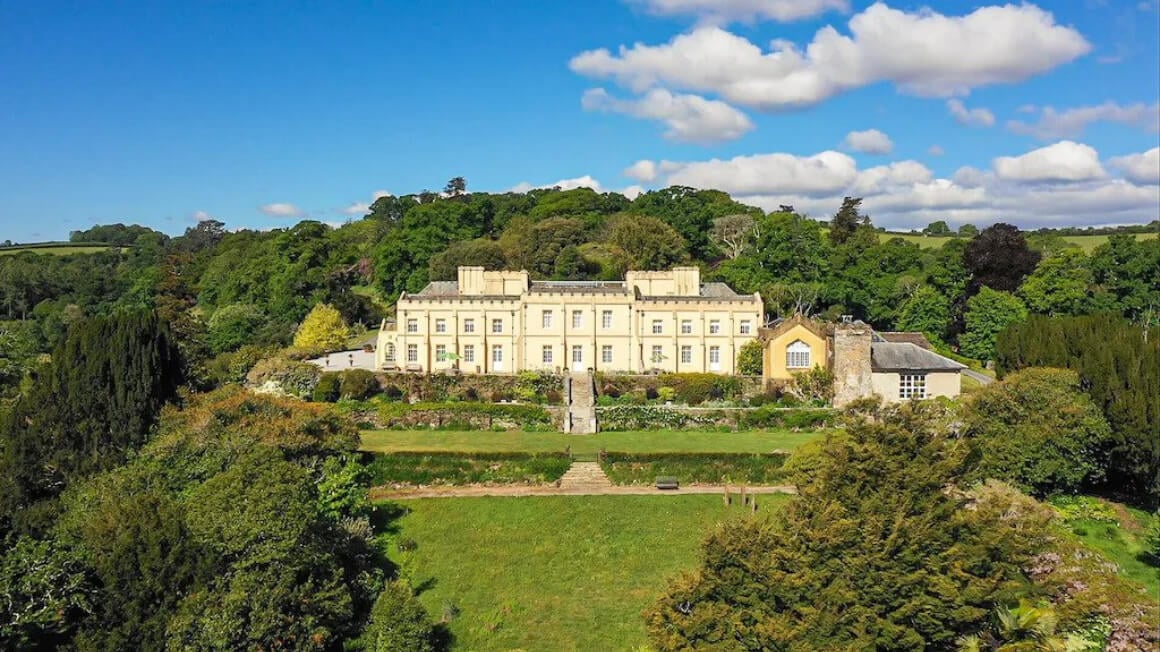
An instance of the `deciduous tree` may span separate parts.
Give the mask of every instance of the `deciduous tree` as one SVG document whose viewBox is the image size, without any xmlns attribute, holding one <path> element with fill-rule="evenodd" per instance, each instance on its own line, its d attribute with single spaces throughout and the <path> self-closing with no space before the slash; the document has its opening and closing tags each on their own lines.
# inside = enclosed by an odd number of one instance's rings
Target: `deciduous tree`
<svg viewBox="0 0 1160 652">
<path fill-rule="evenodd" d="M 346 346 L 346 342 L 350 335 L 349 329 L 336 309 L 326 304 L 317 304 L 305 318 L 295 334 L 294 345 L 303 349 L 327 351 L 339 350 Z"/>
</svg>

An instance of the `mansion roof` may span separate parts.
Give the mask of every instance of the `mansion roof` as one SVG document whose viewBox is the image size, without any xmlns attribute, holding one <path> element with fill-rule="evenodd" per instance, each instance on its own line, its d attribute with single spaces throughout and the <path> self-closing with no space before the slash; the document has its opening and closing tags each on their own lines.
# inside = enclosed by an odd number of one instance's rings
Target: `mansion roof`
<svg viewBox="0 0 1160 652">
<path fill-rule="evenodd" d="M 630 293 L 630 289 L 626 281 L 532 281 L 527 294 L 561 293 L 570 294 L 599 294 L 626 295 Z M 678 295 L 653 297 L 645 296 L 639 297 L 645 299 L 672 299 L 691 298 L 733 300 L 748 298 L 754 295 L 740 295 L 726 284 L 718 282 L 700 283 L 699 294 L 694 297 L 683 297 Z M 458 281 L 432 281 L 419 292 L 410 295 L 416 297 L 447 298 L 465 296 L 460 294 Z"/>
</svg>

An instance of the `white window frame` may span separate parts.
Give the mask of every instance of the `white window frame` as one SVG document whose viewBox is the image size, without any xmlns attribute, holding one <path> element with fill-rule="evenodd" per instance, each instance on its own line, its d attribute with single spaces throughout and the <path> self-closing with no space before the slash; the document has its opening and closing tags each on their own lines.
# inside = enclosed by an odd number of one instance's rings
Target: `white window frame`
<svg viewBox="0 0 1160 652">
<path fill-rule="evenodd" d="M 437 344 L 435 347 L 435 357 L 436 361 L 442 362 L 447 360 L 447 349 L 446 345 L 442 344 Z"/>
<path fill-rule="evenodd" d="M 602 359 L 602 363 L 609 364 L 613 363 L 613 345 L 602 345 L 601 353 Z"/>
<path fill-rule="evenodd" d="M 709 347 L 708 357 L 709 359 L 709 367 L 710 371 L 718 371 L 721 367 L 721 357 L 720 346 L 714 345 Z"/>
<path fill-rule="evenodd" d="M 542 345 L 542 363 L 548 365 L 553 364 L 553 349 L 552 345 Z"/>
<path fill-rule="evenodd" d="M 571 359 L 572 363 L 583 363 L 583 345 L 572 345 L 571 355 Z"/>
<path fill-rule="evenodd" d="M 463 321 L 463 329 L 464 333 L 474 333 L 475 329 L 474 318 L 465 318 Z"/>
<path fill-rule="evenodd" d="M 494 334 L 503 334 L 503 322 L 502 318 L 493 318 L 491 321 L 491 332 Z"/>
<path fill-rule="evenodd" d="M 406 322 L 406 333 L 418 333 L 419 327 L 418 318 L 408 318 Z"/>
<path fill-rule="evenodd" d="M 571 320 L 572 328 L 583 328 L 583 310 L 573 310 Z"/>
<path fill-rule="evenodd" d="M 418 344 L 407 344 L 407 362 L 410 364 L 418 363 L 419 359 L 418 350 Z"/>
<path fill-rule="evenodd" d="M 664 361 L 663 347 L 662 345 L 652 345 L 649 361 L 653 364 L 660 364 Z"/>
<path fill-rule="evenodd" d="M 543 310 L 542 313 L 542 328 L 547 329 L 552 328 L 553 314 L 553 310 Z"/>
<path fill-rule="evenodd" d="M 693 323 L 691 319 L 685 319 L 681 321 L 680 330 L 681 334 L 687 335 L 692 334 L 693 330 Z"/>
<path fill-rule="evenodd" d="M 604 310 L 602 313 L 602 329 L 608 329 L 612 328 L 613 310 Z"/>
<path fill-rule="evenodd" d="M 446 333 L 446 319 L 442 318 L 437 318 L 435 321 L 435 333 Z"/>
<path fill-rule="evenodd" d="M 720 320 L 710 320 L 709 325 L 709 334 L 715 335 L 720 333 L 721 327 Z"/>
<path fill-rule="evenodd" d="M 475 359 L 474 352 L 474 345 L 467 344 L 463 348 L 463 359 L 465 362 L 474 363 Z"/>
<path fill-rule="evenodd" d="M 385 350 L 384 361 L 393 363 L 396 362 L 396 348 L 394 343 L 388 343 Z"/>
<path fill-rule="evenodd" d="M 693 356 L 692 355 L 692 345 L 682 345 L 680 348 L 680 362 L 683 364 L 691 364 Z"/>
<path fill-rule="evenodd" d="M 904 400 L 913 399 L 923 399 L 927 398 L 926 387 L 927 374 L 924 373 L 920 374 L 899 374 L 899 398 Z"/>
<path fill-rule="evenodd" d="M 658 319 L 654 319 L 651 326 L 652 334 L 657 335 L 663 334 L 663 320 Z"/>
<path fill-rule="evenodd" d="M 739 323 L 739 333 L 742 335 L 747 335 L 751 334 L 751 324 L 750 320 L 741 320 Z"/>
<path fill-rule="evenodd" d="M 502 345 L 496 344 L 492 346 L 492 362 L 502 364 L 503 360 L 503 349 Z"/>
<path fill-rule="evenodd" d="M 812 365 L 812 349 L 808 344 L 801 340 L 795 340 L 786 347 L 786 369 L 809 369 Z"/>
</svg>

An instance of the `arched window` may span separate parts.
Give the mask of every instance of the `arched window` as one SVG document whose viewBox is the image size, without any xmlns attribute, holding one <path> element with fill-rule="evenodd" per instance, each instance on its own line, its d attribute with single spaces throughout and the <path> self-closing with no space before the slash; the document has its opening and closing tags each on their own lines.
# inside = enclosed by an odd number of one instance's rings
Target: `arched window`
<svg viewBox="0 0 1160 652">
<path fill-rule="evenodd" d="M 800 340 L 795 340 L 786 348 L 786 367 L 789 369 L 807 369 L 811 367 L 811 350 L 808 344 Z"/>
</svg>

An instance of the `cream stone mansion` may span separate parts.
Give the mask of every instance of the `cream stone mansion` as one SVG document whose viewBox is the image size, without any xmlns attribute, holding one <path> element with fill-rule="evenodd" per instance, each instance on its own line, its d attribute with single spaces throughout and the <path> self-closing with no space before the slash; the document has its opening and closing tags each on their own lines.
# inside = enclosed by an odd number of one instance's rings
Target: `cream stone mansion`
<svg viewBox="0 0 1160 652">
<path fill-rule="evenodd" d="M 628 271 L 624 281 L 531 281 L 526 271 L 486 271 L 480 267 L 459 267 L 457 281 L 435 281 L 416 294 L 403 294 L 397 302 L 395 321 L 385 320 L 378 335 L 376 367 L 382 370 L 464 373 L 516 373 L 524 370 L 589 371 L 640 373 L 649 371 L 735 373 L 738 349 L 758 336 L 764 306 L 759 294 L 742 295 L 721 283 L 702 283 L 697 267 L 677 267 L 670 271 Z"/>
</svg>

